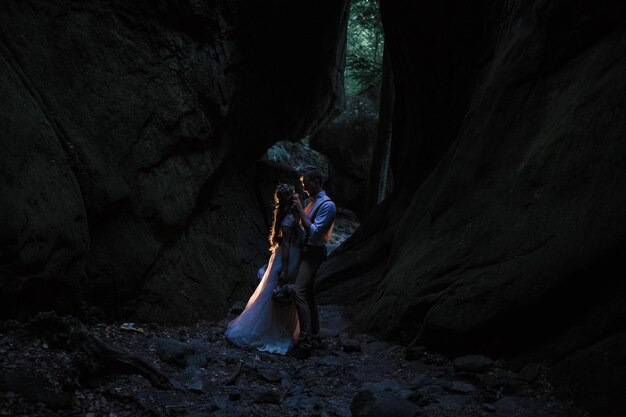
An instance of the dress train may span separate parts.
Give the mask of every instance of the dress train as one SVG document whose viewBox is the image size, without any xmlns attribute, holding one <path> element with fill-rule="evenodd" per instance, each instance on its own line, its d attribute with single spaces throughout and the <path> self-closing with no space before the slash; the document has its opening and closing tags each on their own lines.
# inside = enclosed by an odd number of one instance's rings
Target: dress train
<svg viewBox="0 0 626 417">
<path fill-rule="evenodd" d="M 282 268 L 281 247 L 278 247 L 271 256 L 262 279 L 249 300 L 243 312 L 229 324 L 225 334 L 226 338 L 239 346 L 250 346 L 259 350 L 273 353 L 284 354 L 291 348 L 299 333 L 298 317 L 294 304 L 283 305 L 273 302 L 272 298 L 273 290 L 278 282 L 278 273 Z M 290 247 L 289 270 L 291 274 L 298 268 L 301 249 L 297 244 Z"/>
</svg>

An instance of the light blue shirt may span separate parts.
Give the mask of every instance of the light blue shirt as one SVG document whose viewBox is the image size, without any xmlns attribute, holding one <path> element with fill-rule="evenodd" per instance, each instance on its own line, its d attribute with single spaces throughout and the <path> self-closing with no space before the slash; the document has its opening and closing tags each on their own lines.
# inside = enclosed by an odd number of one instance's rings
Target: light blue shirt
<svg viewBox="0 0 626 417">
<path fill-rule="evenodd" d="M 310 214 L 314 214 L 316 218 L 312 219 L 312 224 L 310 228 L 308 241 L 306 243 L 313 246 L 321 246 L 329 241 L 333 230 L 334 221 L 336 216 L 336 207 L 333 201 L 326 195 L 325 191 L 320 191 L 315 197 L 311 199 L 304 212 L 311 221 Z"/>
</svg>

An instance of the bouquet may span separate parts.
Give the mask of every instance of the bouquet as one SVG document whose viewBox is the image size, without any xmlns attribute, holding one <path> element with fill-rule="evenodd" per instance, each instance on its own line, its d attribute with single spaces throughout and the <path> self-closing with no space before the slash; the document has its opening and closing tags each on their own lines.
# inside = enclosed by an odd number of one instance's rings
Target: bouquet
<svg viewBox="0 0 626 417">
<path fill-rule="evenodd" d="M 295 286 L 292 282 L 287 284 L 278 285 L 274 288 L 272 297 L 273 301 L 279 304 L 288 304 L 292 301 L 295 294 Z"/>
</svg>

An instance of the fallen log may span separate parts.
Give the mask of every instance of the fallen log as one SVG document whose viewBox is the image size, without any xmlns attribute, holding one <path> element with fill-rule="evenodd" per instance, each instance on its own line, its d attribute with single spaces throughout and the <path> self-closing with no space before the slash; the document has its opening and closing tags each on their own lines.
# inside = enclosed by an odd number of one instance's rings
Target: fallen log
<svg viewBox="0 0 626 417">
<path fill-rule="evenodd" d="M 39 314 L 27 323 L 26 327 L 32 331 L 39 337 L 47 341 L 50 347 L 63 349 L 69 352 L 70 356 L 80 371 L 79 380 L 85 380 L 100 375 L 111 373 L 132 373 L 141 375 L 145 378 L 154 386 L 161 389 L 168 389 L 172 387 L 168 377 L 160 372 L 144 360 L 100 339 L 89 332 L 83 323 L 71 316 L 59 317 L 53 312 L 44 312 Z"/>
</svg>

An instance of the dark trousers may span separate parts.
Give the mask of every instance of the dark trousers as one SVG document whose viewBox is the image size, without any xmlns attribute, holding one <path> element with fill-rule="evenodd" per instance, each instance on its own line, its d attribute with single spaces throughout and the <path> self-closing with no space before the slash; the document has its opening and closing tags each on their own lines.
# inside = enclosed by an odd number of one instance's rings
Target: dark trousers
<svg viewBox="0 0 626 417">
<path fill-rule="evenodd" d="M 295 285 L 296 292 L 295 297 L 295 303 L 299 320 L 300 330 L 299 343 L 301 347 L 306 348 L 310 347 L 311 339 L 318 336 L 320 330 L 318 309 L 315 299 L 315 275 L 321 264 L 326 258 L 326 248 L 322 246 L 319 247 L 306 245 L 303 249 L 298 273 L 296 278 Z"/>
</svg>

